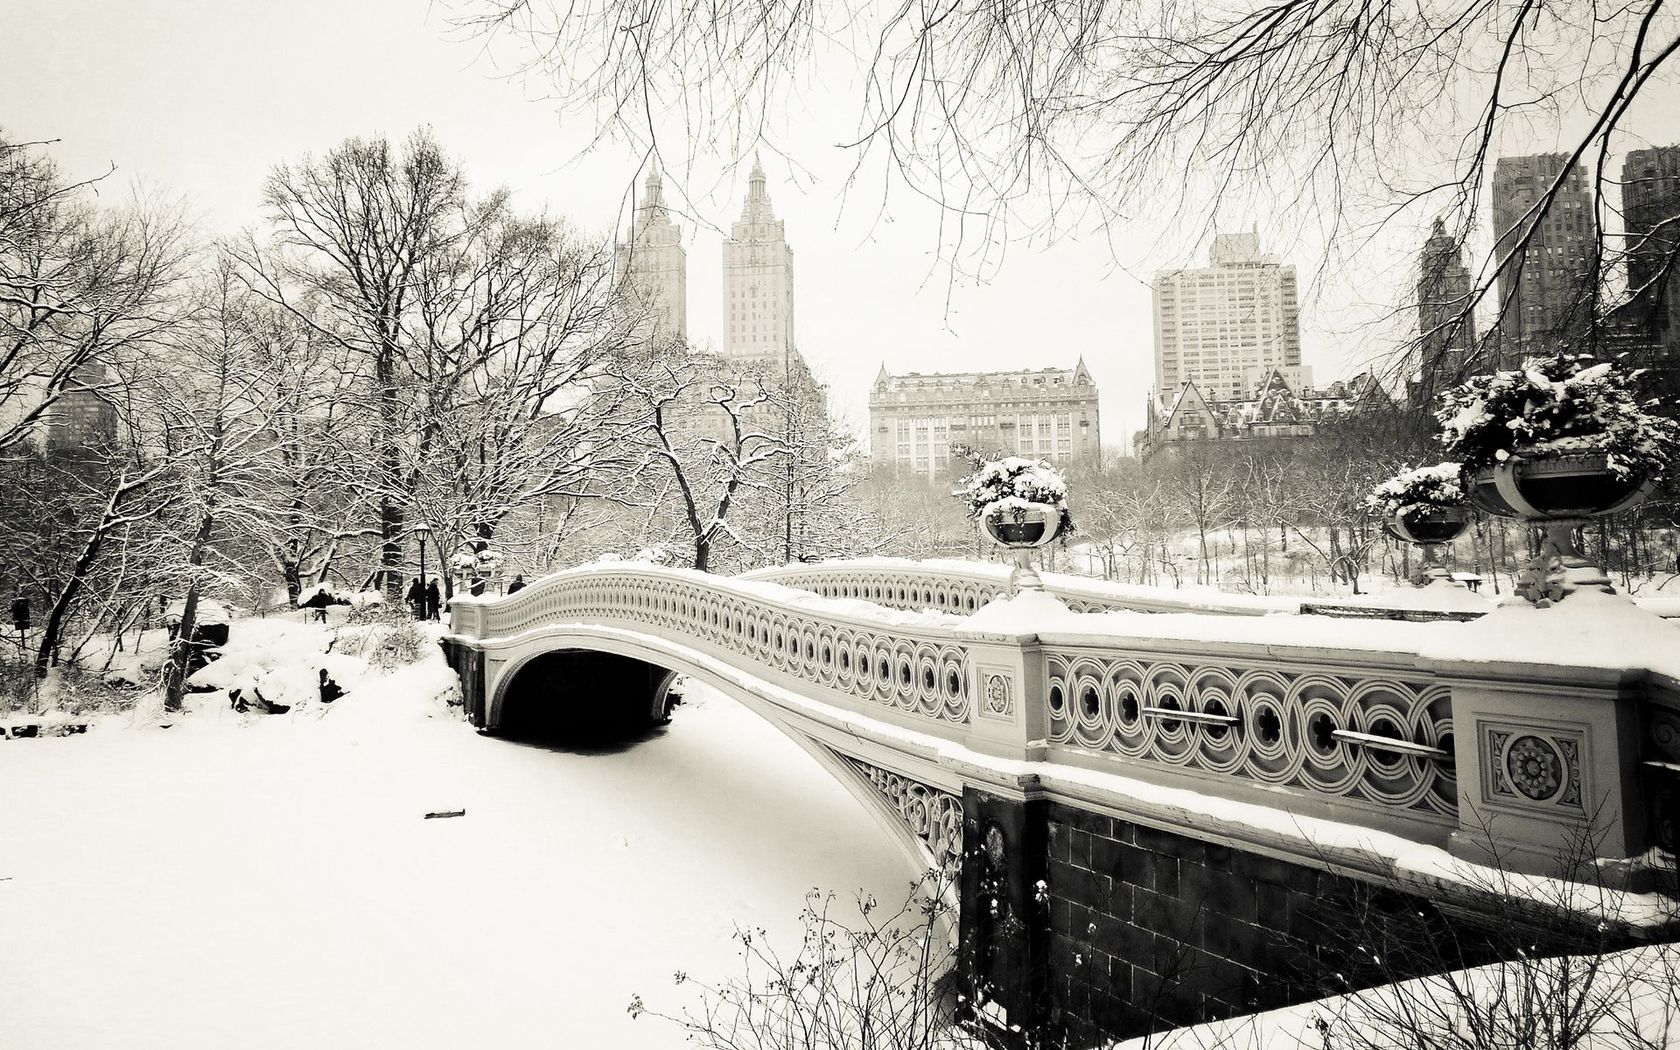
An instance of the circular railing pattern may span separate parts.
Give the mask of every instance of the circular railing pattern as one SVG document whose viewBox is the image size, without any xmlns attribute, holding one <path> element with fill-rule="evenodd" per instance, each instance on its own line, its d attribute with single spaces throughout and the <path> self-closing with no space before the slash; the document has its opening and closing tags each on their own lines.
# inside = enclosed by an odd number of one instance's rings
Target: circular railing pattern
<svg viewBox="0 0 1680 1050">
<path fill-rule="evenodd" d="M 883 706 L 930 719 L 959 724 L 968 723 L 971 702 L 967 650 L 962 645 L 933 636 L 921 636 L 912 628 L 895 626 L 889 633 L 840 620 L 827 620 L 746 591 L 730 591 L 727 578 L 718 578 L 717 587 L 689 577 L 657 577 L 632 571 L 602 572 L 546 577 L 513 597 L 462 610 L 477 616 L 484 636 L 507 636 L 552 623 L 579 622 L 653 628 L 657 633 L 716 651 Z"/>
<path fill-rule="evenodd" d="M 931 609 L 958 615 L 972 614 L 993 599 L 1008 594 L 1007 578 L 995 580 L 980 576 L 969 576 L 948 570 L 905 571 L 894 569 L 789 569 L 755 571 L 751 577 L 814 593 L 822 597 L 865 600 L 891 608 L 910 611 Z M 1084 613 L 1141 609 L 1137 602 L 1072 594 L 1051 588 L 1071 611 Z"/>
<path fill-rule="evenodd" d="M 1448 819 L 1457 814 L 1450 695 L 1447 686 L 1378 677 L 1361 678 L 1339 673 L 1173 663 L 1070 650 L 1047 654 L 1050 742 L 1162 766 L 1205 771 Z"/>
<path fill-rule="evenodd" d="M 898 813 L 912 832 L 927 845 L 938 867 L 947 870 L 957 870 L 961 863 L 963 822 L 961 800 L 957 795 L 943 791 L 847 756 L 842 756 Z"/>
</svg>

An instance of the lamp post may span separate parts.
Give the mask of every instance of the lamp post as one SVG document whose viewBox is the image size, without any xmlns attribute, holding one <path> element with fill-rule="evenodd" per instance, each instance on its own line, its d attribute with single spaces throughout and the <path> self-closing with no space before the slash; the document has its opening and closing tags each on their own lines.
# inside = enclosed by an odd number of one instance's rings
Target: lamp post
<svg viewBox="0 0 1680 1050">
<path fill-rule="evenodd" d="M 428 619 L 430 614 L 427 601 L 426 590 L 428 583 L 425 564 L 425 552 L 426 540 L 432 531 L 429 526 L 422 521 L 412 526 L 410 531 L 416 538 L 419 548 L 419 574 L 421 594 L 419 602 L 420 607 L 416 618 L 423 620 Z"/>
</svg>

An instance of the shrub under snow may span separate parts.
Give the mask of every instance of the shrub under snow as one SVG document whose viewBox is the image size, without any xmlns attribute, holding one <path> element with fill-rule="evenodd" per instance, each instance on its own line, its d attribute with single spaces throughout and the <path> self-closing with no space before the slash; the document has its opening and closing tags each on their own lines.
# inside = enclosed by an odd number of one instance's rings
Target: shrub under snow
<svg viewBox="0 0 1680 1050">
<path fill-rule="evenodd" d="M 953 494 L 964 500 L 972 517 L 983 518 L 995 512 L 1014 516 L 1017 521 L 1028 504 L 1043 504 L 1058 508 L 1062 514 L 1055 536 L 1060 537 L 1073 531 L 1073 524 L 1067 508 L 1067 486 L 1063 474 L 1048 463 L 1019 457 L 1007 457 L 999 460 L 977 462 L 977 470 L 959 481 L 959 487 Z"/>
<path fill-rule="evenodd" d="M 1632 374 L 1610 362 L 1591 363 L 1583 354 L 1526 359 L 1522 368 L 1477 376 L 1443 395 L 1437 417 L 1441 425 L 1441 440 L 1447 451 L 1461 459 L 1465 472 L 1483 470 L 1518 454 L 1528 458 L 1547 458 L 1590 452 L 1605 454 L 1610 469 L 1619 476 L 1659 477 L 1680 446 L 1680 423 L 1646 411 L 1633 392 Z"/>
<path fill-rule="evenodd" d="M 1404 471 L 1378 485 L 1367 498 L 1367 504 L 1373 512 L 1383 517 L 1461 506 L 1466 497 L 1461 464 L 1453 462 L 1443 462 L 1437 465 Z"/>
</svg>

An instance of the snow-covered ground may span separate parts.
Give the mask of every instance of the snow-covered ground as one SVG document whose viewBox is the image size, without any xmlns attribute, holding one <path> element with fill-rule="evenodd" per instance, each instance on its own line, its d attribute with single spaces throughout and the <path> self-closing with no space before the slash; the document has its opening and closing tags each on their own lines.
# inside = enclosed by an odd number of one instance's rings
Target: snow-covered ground
<svg viewBox="0 0 1680 1050">
<path fill-rule="evenodd" d="M 913 872 L 871 816 L 803 752 L 735 703 L 696 687 L 667 730 L 616 753 L 567 753 L 478 736 L 428 695 L 437 668 L 423 667 L 361 685 L 331 708 L 267 717 L 202 712 L 163 729 L 104 722 L 84 736 L 0 742 L 0 797 L 7 800 L 0 850 L 0 1047 L 13 1050 L 353 1047 L 672 1047 L 683 1037 L 669 1025 L 625 1013 L 632 993 L 670 1012 L 689 1001 L 673 972 L 714 980 L 737 974 L 733 924 L 755 924 L 795 949 L 802 896 L 813 886 L 902 898 Z M 465 809 L 457 819 L 423 819 L 427 811 Z"/>
</svg>

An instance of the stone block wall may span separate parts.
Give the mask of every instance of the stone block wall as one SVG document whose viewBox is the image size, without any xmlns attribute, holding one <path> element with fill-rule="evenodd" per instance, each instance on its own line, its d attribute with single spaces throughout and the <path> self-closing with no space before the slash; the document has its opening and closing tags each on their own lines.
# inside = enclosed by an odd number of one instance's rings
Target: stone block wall
<svg viewBox="0 0 1680 1050">
<path fill-rule="evenodd" d="M 1438 913 L 1424 901 L 1380 894 L 1352 880 L 1303 866 L 1059 805 L 1050 806 L 1048 835 L 1049 949 L 1047 992 L 1072 1031 L 1093 1028 L 1108 1035 L 1127 1036 L 1304 1001 L 1381 979 L 1363 961 L 1358 937 L 1384 914 L 1400 914 L 1417 923 L 1438 920 Z"/>
</svg>

